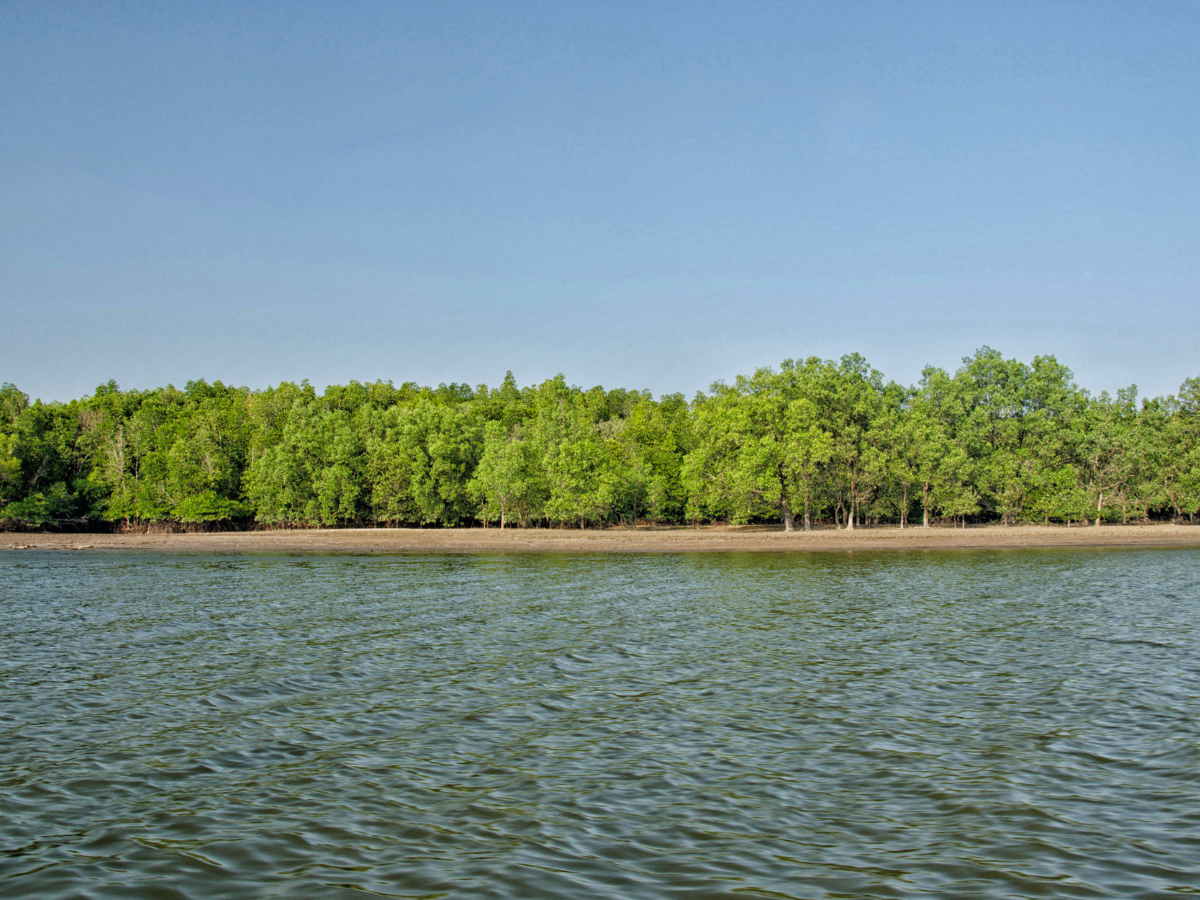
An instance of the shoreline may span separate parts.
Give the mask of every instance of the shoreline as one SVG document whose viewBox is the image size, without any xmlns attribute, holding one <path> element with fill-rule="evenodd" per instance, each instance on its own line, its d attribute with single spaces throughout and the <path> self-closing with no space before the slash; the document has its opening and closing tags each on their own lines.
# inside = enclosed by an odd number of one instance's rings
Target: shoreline
<svg viewBox="0 0 1200 900">
<path fill-rule="evenodd" d="M 850 531 L 827 529 L 787 533 L 777 526 L 632 527 L 589 530 L 468 528 L 458 529 L 365 528 L 157 534 L 0 533 L 0 551 L 49 550 L 148 551 L 212 554 L 241 553 L 339 553 L 362 554 L 415 553 L 669 553 L 692 552 L 791 552 L 1064 549 L 1200 548 L 1200 526 L 1162 524 L 1085 526 L 992 525 L 963 529 L 884 526 Z"/>
</svg>

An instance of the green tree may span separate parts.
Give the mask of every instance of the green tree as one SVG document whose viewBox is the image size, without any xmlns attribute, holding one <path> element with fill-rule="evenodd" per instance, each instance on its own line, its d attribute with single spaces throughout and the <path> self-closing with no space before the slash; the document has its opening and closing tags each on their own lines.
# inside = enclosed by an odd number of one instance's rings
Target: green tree
<svg viewBox="0 0 1200 900">
<path fill-rule="evenodd" d="M 539 387 L 536 398 L 536 417 L 531 424 L 531 437 L 541 462 L 540 469 L 547 489 L 543 512 L 547 519 L 561 523 L 572 522 L 582 527 L 602 521 L 615 502 L 620 474 L 614 470 L 613 459 L 596 425 L 608 418 L 608 399 L 603 389 L 594 389 L 586 393 L 567 386 L 561 374 Z"/>
<path fill-rule="evenodd" d="M 410 521 L 426 524 L 456 525 L 471 518 L 473 511 L 469 485 L 480 450 L 480 424 L 465 403 L 445 407 L 432 399 L 422 398 L 410 407 L 394 407 L 384 412 L 368 443 L 369 466 L 374 509 L 378 517 L 389 522 Z"/>
<path fill-rule="evenodd" d="M 872 432 L 883 411 L 884 387 L 881 374 L 869 366 L 864 358 L 857 354 L 844 355 L 837 366 L 829 365 L 824 368 L 819 381 L 819 404 L 830 439 L 830 465 L 835 495 L 846 512 L 846 527 L 853 531 L 863 498 L 875 485 L 880 473 L 886 469 L 879 447 Z"/>
<path fill-rule="evenodd" d="M 17 436 L 0 432 L 0 505 L 14 500 L 20 485 L 20 461 L 16 454 Z"/>
<path fill-rule="evenodd" d="M 953 380 L 941 369 L 926 367 L 919 386 L 910 399 L 902 425 L 905 461 L 920 491 L 923 527 L 930 528 L 932 515 L 937 514 L 951 518 L 972 515 L 979 511 L 979 497 L 975 484 L 976 466 L 958 434 L 966 416 L 966 399 L 960 382 Z"/>
<path fill-rule="evenodd" d="M 1185 513 L 1192 521 L 1200 506 L 1200 378 L 1191 378 L 1182 384 L 1178 395 L 1165 398 L 1160 407 L 1165 416 L 1165 421 L 1161 421 L 1152 436 L 1152 462 L 1156 500 L 1168 509 L 1175 521 L 1180 521 Z"/>
<path fill-rule="evenodd" d="M 965 449 L 973 462 L 978 491 L 1005 524 L 1015 524 L 1029 504 L 1040 508 L 1055 494 L 1061 479 L 1055 474 L 1074 459 L 1071 432 L 1072 419 L 1080 414 L 1086 401 L 1075 386 L 1070 370 L 1051 357 L 1036 357 L 1031 366 L 1015 360 L 1005 360 L 999 352 L 986 347 L 965 360 L 953 381 L 965 412 L 955 431 L 956 442 Z"/>
<path fill-rule="evenodd" d="M 1105 392 L 1089 404 L 1075 422 L 1078 432 L 1075 442 L 1078 464 L 1075 468 L 1080 502 L 1079 518 L 1084 518 L 1083 505 L 1094 511 L 1094 525 L 1101 526 L 1106 503 L 1111 504 L 1124 493 L 1132 473 L 1128 457 L 1137 415 L 1136 386 L 1119 391 L 1115 400 Z"/>
<path fill-rule="evenodd" d="M 468 489 L 479 505 L 478 517 L 485 523 L 498 521 L 501 529 L 514 519 L 523 527 L 538 510 L 544 499 L 545 487 L 537 472 L 536 459 L 531 443 L 523 437 L 521 427 L 516 424 L 508 431 L 501 420 L 486 423 L 483 450 Z"/>
<path fill-rule="evenodd" d="M 685 468 L 693 494 L 693 508 L 727 509 L 735 520 L 744 520 L 766 508 L 777 510 L 787 532 L 795 529 L 794 510 L 803 505 L 805 530 L 811 527 L 812 493 L 819 471 L 827 464 L 834 450 L 834 441 L 823 415 L 831 365 L 812 358 L 801 365 L 786 359 L 779 373 L 770 368 L 759 369 L 749 378 L 741 376 L 731 386 L 718 383 L 694 406 L 696 441 Z"/>
<path fill-rule="evenodd" d="M 304 385 L 282 422 L 272 419 L 272 425 L 278 429 L 278 440 L 266 445 L 257 453 L 246 474 L 246 489 L 259 521 L 272 524 L 305 525 L 338 525 L 362 521 L 367 508 L 364 439 L 350 412 L 316 397 L 309 386 Z"/>
</svg>

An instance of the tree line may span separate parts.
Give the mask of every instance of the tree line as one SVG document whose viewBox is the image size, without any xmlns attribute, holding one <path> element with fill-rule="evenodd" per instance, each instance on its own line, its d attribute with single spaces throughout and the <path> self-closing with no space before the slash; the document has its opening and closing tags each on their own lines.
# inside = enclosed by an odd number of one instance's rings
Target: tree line
<svg viewBox="0 0 1200 900">
<path fill-rule="evenodd" d="M 318 393 L 307 381 L 258 390 L 197 381 L 176 387 L 123 391 L 111 381 L 78 401 L 33 403 L 11 383 L 0 388 L 0 528 L 175 525 L 195 527 L 398 525 L 421 526 L 594 526 L 637 523 L 782 522 L 786 529 L 833 525 L 1061 522 L 1193 521 L 1200 508 L 1200 377 L 1186 380 L 1176 395 L 1138 400 L 1136 387 L 1091 396 L 1052 355 L 1019 362 L 985 346 L 953 373 L 929 366 L 915 387 L 888 381 L 861 356 L 783 361 L 686 399 L 681 395 L 570 386 L 561 376 L 522 389 L 509 373 L 498 387 L 350 382 Z"/>
</svg>

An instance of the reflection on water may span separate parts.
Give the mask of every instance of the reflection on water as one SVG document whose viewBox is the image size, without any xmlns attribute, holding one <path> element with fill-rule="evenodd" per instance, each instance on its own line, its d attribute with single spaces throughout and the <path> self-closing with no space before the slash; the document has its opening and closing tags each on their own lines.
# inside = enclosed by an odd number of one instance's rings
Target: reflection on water
<svg viewBox="0 0 1200 900">
<path fill-rule="evenodd" d="M 779 555 L 268 557 L 0 553 L 0 895 L 37 898 L 490 897 L 1148 897 L 1200 893 L 1200 552 L 1186 551 Z"/>
</svg>

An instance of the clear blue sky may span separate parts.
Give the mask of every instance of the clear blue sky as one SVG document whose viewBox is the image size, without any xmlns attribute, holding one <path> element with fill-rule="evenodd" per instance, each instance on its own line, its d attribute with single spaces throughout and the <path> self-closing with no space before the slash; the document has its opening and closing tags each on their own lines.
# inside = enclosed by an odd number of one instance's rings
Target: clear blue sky
<svg viewBox="0 0 1200 900">
<path fill-rule="evenodd" d="M 498 382 L 510 367 L 523 385 L 563 371 L 570 382 L 687 392 L 788 357 L 861 352 L 888 376 L 911 383 L 928 363 L 950 368 L 983 343 L 1022 358 L 1053 352 L 1093 391 L 1137 382 L 1145 394 L 1169 393 L 1200 368 L 1200 7 L 1195 2 L 899 3 L 52 3 L 7 0 L 0 9 L 0 377 L 45 400 L 82 395 L 110 377 L 129 388 L 206 378 L 259 387 L 285 379 Z"/>
</svg>

